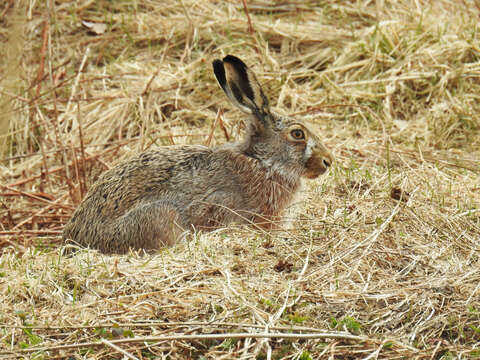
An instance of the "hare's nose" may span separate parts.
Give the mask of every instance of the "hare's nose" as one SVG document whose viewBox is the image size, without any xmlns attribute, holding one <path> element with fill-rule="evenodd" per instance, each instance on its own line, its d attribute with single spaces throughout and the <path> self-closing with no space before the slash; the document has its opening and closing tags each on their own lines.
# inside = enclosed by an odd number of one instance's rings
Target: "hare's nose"
<svg viewBox="0 0 480 360">
<path fill-rule="evenodd" d="M 326 168 L 330 167 L 333 161 L 333 156 L 329 153 L 328 153 L 323 156 L 322 162 L 325 167 Z"/>
</svg>

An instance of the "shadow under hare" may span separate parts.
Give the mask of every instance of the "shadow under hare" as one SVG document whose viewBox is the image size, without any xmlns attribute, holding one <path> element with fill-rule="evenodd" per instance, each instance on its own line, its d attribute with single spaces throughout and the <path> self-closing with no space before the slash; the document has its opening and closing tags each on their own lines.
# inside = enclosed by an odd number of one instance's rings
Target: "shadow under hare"
<svg viewBox="0 0 480 360">
<path fill-rule="evenodd" d="M 220 85 L 231 102 L 248 115 L 246 134 L 242 141 L 211 148 L 199 145 L 167 146 L 144 152 L 106 171 L 90 189 L 62 232 L 64 240 L 100 250 L 105 253 L 124 253 L 131 249 L 141 249 L 150 252 L 175 243 L 185 231 L 193 228 L 205 231 L 223 227 L 231 223 L 249 223 L 268 230 L 273 227 L 285 208 L 290 204 L 299 188 L 302 177 L 313 179 L 324 173 L 331 164 L 332 158 L 329 152 L 315 135 L 300 121 L 276 114 L 270 110 L 269 103 L 253 72 L 237 57 L 229 55 L 222 60 L 213 60 L 213 70 Z"/>
</svg>

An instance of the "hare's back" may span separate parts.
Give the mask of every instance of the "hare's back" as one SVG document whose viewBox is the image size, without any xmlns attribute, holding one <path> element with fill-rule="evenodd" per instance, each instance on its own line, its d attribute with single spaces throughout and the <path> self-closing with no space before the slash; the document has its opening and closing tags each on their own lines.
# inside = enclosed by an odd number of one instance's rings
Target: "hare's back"
<svg viewBox="0 0 480 360">
<path fill-rule="evenodd" d="M 198 170 L 210 155 L 211 150 L 202 146 L 177 146 L 173 147 L 165 147 L 155 150 L 144 152 L 126 161 L 119 164 L 102 174 L 92 186 L 81 206 L 94 206 L 99 216 L 121 216 L 126 211 L 135 206 L 136 203 L 153 201 L 157 199 L 161 199 L 184 183 L 189 182 Z"/>
</svg>

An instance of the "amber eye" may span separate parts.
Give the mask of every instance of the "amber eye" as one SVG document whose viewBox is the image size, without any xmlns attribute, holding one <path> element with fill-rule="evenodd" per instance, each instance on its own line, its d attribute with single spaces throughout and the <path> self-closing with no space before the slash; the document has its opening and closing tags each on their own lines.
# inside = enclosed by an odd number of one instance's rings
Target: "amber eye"
<svg viewBox="0 0 480 360">
<path fill-rule="evenodd" d="M 305 135 L 303 131 L 300 129 L 295 129 L 291 131 L 291 136 L 296 140 L 301 140 L 305 139 Z"/>
</svg>

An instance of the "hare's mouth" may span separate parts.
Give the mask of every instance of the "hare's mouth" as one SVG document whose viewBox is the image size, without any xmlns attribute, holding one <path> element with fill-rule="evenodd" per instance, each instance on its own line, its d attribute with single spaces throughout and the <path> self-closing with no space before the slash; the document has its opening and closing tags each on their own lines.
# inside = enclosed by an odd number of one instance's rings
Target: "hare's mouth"
<svg viewBox="0 0 480 360">
<path fill-rule="evenodd" d="M 314 179 L 326 172 L 327 169 L 331 164 L 329 159 L 326 159 L 321 156 L 318 156 L 312 155 L 307 161 L 305 165 L 305 172 L 304 170 L 303 176 L 309 179 Z"/>
<path fill-rule="evenodd" d="M 324 173 L 325 173 L 326 169 L 324 168 L 322 169 L 314 170 L 308 169 L 307 168 L 303 175 L 303 176 L 309 179 L 314 179 L 318 177 Z"/>
</svg>

